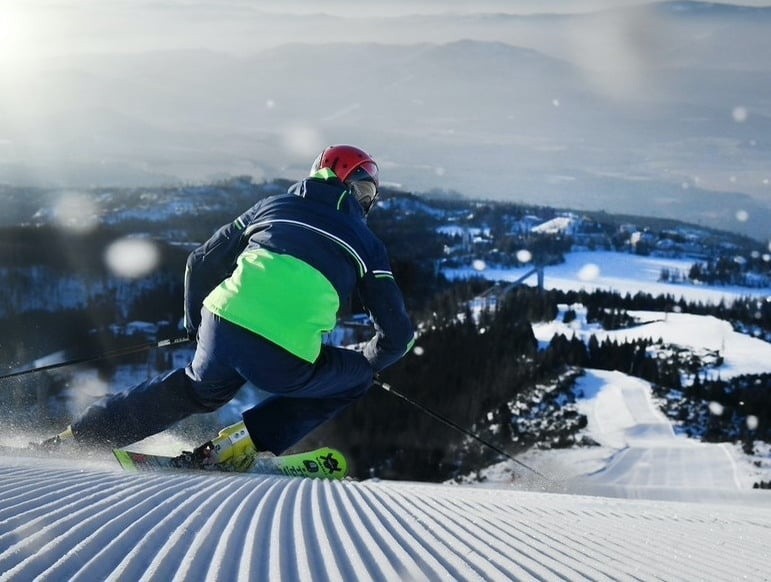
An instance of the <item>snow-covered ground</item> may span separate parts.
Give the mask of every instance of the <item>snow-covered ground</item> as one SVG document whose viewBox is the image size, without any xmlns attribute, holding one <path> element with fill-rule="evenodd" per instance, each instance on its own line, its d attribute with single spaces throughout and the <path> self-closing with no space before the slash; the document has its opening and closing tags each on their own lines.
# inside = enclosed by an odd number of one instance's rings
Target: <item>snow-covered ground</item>
<svg viewBox="0 0 771 582">
<path fill-rule="evenodd" d="M 0 456 L 0 580 L 378 580 L 771 580 L 771 492 L 750 488 L 759 478 L 768 479 L 768 464 L 757 467 L 733 445 L 701 443 L 676 434 L 667 418 L 655 407 L 649 383 L 615 371 L 587 370 L 576 386 L 583 395 L 578 408 L 589 419 L 585 432 L 600 446 L 558 450 L 532 450 L 520 459 L 546 476 L 540 477 L 509 461 L 486 469 L 487 482 L 476 486 L 377 481 L 326 482 L 288 478 L 191 473 L 125 475 L 109 457 L 76 462 Z M 557 321 L 534 326 L 536 336 L 547 342 L 555 332 L 653 338 L 698 349 L 720 350 L 725 362 L 714 370 L 723 376 L 770 371 L 770 344 L 734 332 L 729 325 L 714 318 L 672 313 L 634 312 L 641 324 L 625 330 L 606 331 L 587 325 L 581 315 L 568 325 Z M 139 446 L 166 451 L 172 443 L 161 435 Z M 652 291 L 650 278 L 625 283 L 630 289 Z M 0 439 L 5 444 L 19 444 L 29 436 L 17 434 Z M 569 259 L 577 274 L 587 258 Z M 572 288 L 585 282 L 574 275 Z"/>
<path fill-rule="evenodd" d="M 717 304 L 722 300 L 728 303 L 738 297 L 756 297 L 764 301 L 771 296 L 771 288 L 750 289 L 744 287 L 695 285 L 659 281 L 663 268 L 673 272 L 687 273 L 696 260 L 635 255 L 605 251 L 581 251 L 567 254 L 563 264 L 545 267 L 544 285 L 547 289 L 570 290 L 612 290 L 624 295 L 628 293 L 634 295 L 640 291 L 656 295 L 671 295 L 678 299 L 683 298 L 688 301 Z M 443 269 L 443 273 L 450 279 L 474 276 L 494 281 L 516 281 L 533 268 L 529 265 L 514 269 L 500 269 L 478 262 L 467 268 Z M 534 276 L 524 282 L 535 286 L 536 280 Z"/>
<path fill-rule="evenodd" d="M 734 444 L 704 443 L 676 434 L 671 423 L 654 403 L 650 383 L 620 372 L 590 369 L 578 380 L 575 391 L 579 395 L 578 410 L 588 418 L 588 426 L 583 433 L 601 446 L 530 452 L 522 459 L 543 474 L 558 476 L 547 487 L 553 490 L 596 495 L 674 500 L 707 501 L 719 499 L 755 503 L 759 497 L 745 494 L 755 482 L 771 480 L 771 456 L 766 448 L 760 448 L 761 455 L 747 456 Z M 621 340 L 643 338 L 660 339 L 664 345 L 677 345 L 699 351 L 717 349 L 724 358 L 722 365 L 712 368 L 709 373 L 725 379 L 742 374 L 758 374 L 771 371 L 771 344 L 733 331 L 729 324 L 710 316 L 648 312 L 629 312 L 640 321 L 640 325 L 621 330 L 607 331 L 586 323 L 584 311 L 577 307 L 577 318 L 566 324 L 558 320 L 533 325 L 534 332 L 539 341 L 547 343 L 556 332 L 586 340 L 593 335 Z M 512 470 L 517 469 L 510 463 L 501 463 L 483 472 L 487 482 L 493 484 L 512 483 Z M 771 496 L 763 492 L 770 502 Z"/>
<path fill-rule="evenodd" d="M 587 416 L 588 425 L 584 432 L 600 446 L 536 452 L 526 455 L 527 460 L 543 474 L 559 476 L 546 486 L 553 490 L 616 497 L 707 502 L 726 501 L 753 505 L 758 502 L 771 503 L 771 495 L 766 491 L 752 491 L 753 482 L 771 479 L 771 458 L 745 456 L 738 446 L 727 443 L 705 443 L 676 434 L 671 423 L 653 402 L 651 387 L 648 382 L 614 371 L 589 370 L 577 383 L 577 391 L 584 395 L 579 401 L 579 411 Z M 494 482 L 512 468 L 503 464 L 490 469 L 487 478 Z"/>
<path fill-rule="evenodd" d="M 745 499 L 744 493 L 754 482 L 771 480 L 771 459 L 765 448 L 760 457 L 748 457 L 736 445 L 703 443 L 675 434 L 672 425 L 653 403 L 650 383 L 618 372 L 589 369 L 575 390 L 585 395 L 579 402 L 579 411 L 590 419 L 586 434 L 602 446 L 532 453 L 531 463 L 545 472 L 560 475 L 559 487 L 568 487 L 574 492 L 627 497 L 703 500 L 720 498 Z M 719 353 L 723 362 L 706 370 L 709 377 L 726 379 L 745 374 L 771 373 L 771 343 L 734 331 L 730 323 L 714 317 L 672 312 L 632 311 L 627 313 L 639 323 L 625 329 L 605 330 L 598 325 L 587 323 L 585 309 L 579 305 L 563 305 L 555 321 L 533 324 L 533 331 L 540 343 L 545 346 L 556 333 L 587 340 L 593 335 L 601 342 L 606 339 L 622 342 L 643 339 L 690 350 L 698 354 Z M 569 253 L 565 264 L 546 269 L 545 286 L 569 290 L 602 288 L 621 292 L 684 295 L 689 301 L 716 302 L 752 295 L 761 300 L 771 300 L 771 289 L 755 289 L 675 285 L 657 281 L 661 268 L 688 270 L 689 261 L 600 252 Z M 487 470 L 486 477 L 492 483 L 510 482 L 510 464 L 503 464 Z M 510 273 L 488 270 L 482 273 L 492 279 L 517 280 L 519 269 Z M 562 318 L 568 309 L 573 309 L 577 316 L 566 324 Z"/>
<path fill-rule="evenodd" d="M 603 498 L 571 494 L 392 482 L 326 482 L 286 478 L 199 474 L 122 474 L 105 462 L 72 464 L 0 457 L 0 580 L 358 580 L 706 580 L 768 580 L 771 557 L 771 506 L 767 492 L 756 492 L 742 504 L 721 500 L 706 504 L 695 499 L 681 502 Z"/>
<path fill-rule="evenodd" d="M 709 368 L 709 375 L 726 379 L 745 374 L 759 374 L 771 372 L 771 343 L 734 331 L 730 323 L 714 317 L 680 313 L 666 313 L 651 311 L 628 311 L 629 315 L 641 324 L 627 328 L 607 331 L 586 323 L 585 315 L 580 306 L 566 306 L 564 308 L 574 308 L 577 314 L 576 319 L 566 324 L 561 321 L 561 315 L 553 322 L 533 324 L 534 334 L 541 344 L 547 344 L 555 334 L 562 334 L 569 338 L 575 336 L 586 341 L 593 335 L 601 342 L 608 338 L 620 343 L 642 339 L 647 339 L 667 345 L 675 345 L 696 352 L 710 351 L 719 353 L 723 358 L 722 365 Z"/>
</svg>

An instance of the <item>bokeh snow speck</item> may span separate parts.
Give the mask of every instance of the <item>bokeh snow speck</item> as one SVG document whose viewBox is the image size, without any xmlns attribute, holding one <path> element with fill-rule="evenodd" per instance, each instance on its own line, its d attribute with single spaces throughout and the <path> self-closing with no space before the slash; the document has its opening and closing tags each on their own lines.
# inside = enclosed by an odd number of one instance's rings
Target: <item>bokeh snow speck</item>
<svg viewBox="0 0 771 582">
<path fill-rule="evenodd" d="M 312 128 L 296 126 L 285 129 L 280 135 L 282 144 L 285 150 L 293 157 L 300 159 L 308 159 L 313 160 L 323 148 L 327 145 L 318 131 Z"/>
<path fill-rule="evenodd" d="M 591 263 L 587 263 L 579 270 L 578 274 L 578 278 L 582 281 L 588 282 L 593 281 L 599 278 L 600 274 L 600 269 L 598 265 Z"/>
<path fill-rule="evenodd" d="M 723 405 L 715 401 L 709 402 L 709 410 L 712 415 L 717 416 L 722 416 L 724 408 Z"/>
<path fill-rule="evenodd" d="M 742 106 L 736 106 L 732 111 L 732 116 L 735 122 L 742 123 L 746 121 L 748 117 L 748 112 L 746 108 Z"/>
<path fill-rule="evenodd" d="M 529 263 L 532 259 L 532 253 L 525 249 L 517 251 L 516 256 L 517 260 L 521 263 Z"/>
<path fill-rule="evenodd" d="M 472 263 L 472 268 L 479 272 L 484 271 L 487 267 L 487 266 L 484 260 L 480 259 L 475 259 Z"/>
<path fill-rule="evenodd" d="M 159 265 L 160 253 L 155 243 L 150 240 L 139 238 L 123 238 L 115 241 L 106 249 L 104 257 L 106 265 L 116 276 L 128 278 L 139 278 L 147 275 Z"/>
<path fill-rule="evenodd" d="M 749 218 L 749 214 L 750 213 L 745 210 L 738 210 L 736 213 L 736 219 L 740 222 L 747 222 Z"/>
<path fill-rule="evenodd" d="M 425 352 L 423 347 L 419 346 L 415 346 L 412 351 L 414 355 L 418 356 L 422 356 Z"/>
<path fill-rule="evenodd" d="M 98 207 L 92 198 L 84 194 L 68 192 L 62 195 L 55 203 L 53 210 L 54 220 L 59 227 L 76 232 L 81 233 L 92 231 L 98 224 Z"/>
<path fill-rule="evenodd" d="M 758 426 L 759 422 L 757 416 L 752 415 L 748 415 L 746 419 L 746 425 L 749 430 L 756 430 Z"/>
<path fill-rule="evenodd" d="M 97 377 L 85 376 L 79 376 L 73 380 L 72 388 L 69 392 L 70 396 L 66 404 L 70 413 L 74 415 L 80 414 L 84 409 L 95 401 L 110 393 L 108 384 Z"/>
</svg>

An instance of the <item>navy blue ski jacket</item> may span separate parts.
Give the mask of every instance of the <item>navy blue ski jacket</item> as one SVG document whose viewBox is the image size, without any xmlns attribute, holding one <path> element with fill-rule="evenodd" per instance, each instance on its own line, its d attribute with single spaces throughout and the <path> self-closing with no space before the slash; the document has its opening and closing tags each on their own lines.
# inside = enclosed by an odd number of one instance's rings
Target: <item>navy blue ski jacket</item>
<svg viewBox="0 0 771 582">
<path fill-rule="evenodd" d="M 200 325 L 202 305 L 217 315 L 264 337 L 307 361 L 314 362 L 320 352 L 323 334 L 334 328 L 339 310 L 357 293 L 373 320 L 376 332 L 362 352 L 376 372 L 396 362 L 410 349 L 414 336 L 414 329 L 407 313 L 401 292 L 394 279 L 385 247 L 366 224 L 364 212 L 354 196 L 333 173 L 324 177 L 312 177 L 296 183 L 284 194 L 269 197 L 259 202 L 231 223 L 223 226 L 205 243 L 190 254 L 187 261 L 185 281 L 185 324 L 192 335 Z"/>
</svg>

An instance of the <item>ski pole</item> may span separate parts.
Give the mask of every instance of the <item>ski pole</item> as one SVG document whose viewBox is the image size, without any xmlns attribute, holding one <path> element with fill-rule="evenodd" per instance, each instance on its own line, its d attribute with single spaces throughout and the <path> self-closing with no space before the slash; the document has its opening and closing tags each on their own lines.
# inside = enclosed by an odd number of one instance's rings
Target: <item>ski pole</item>
<svg viewBox="0 0 771 582">
<path fill-rule="evenodd" d="M 388 392 L 396 396 L 447 426 L 456 430 L 467 436 L 472 438 L 542 478 L 550 481 L 550 479 L 535 469 L 520 461 L 501 448 L 458 424 L 392 388 L 389 384 L 375 378 L 373 383 Z"/>
<path fill-rule="evenodd" d="M 14 371 L 0 375 L 0 380 L 24 375 L 92 361 L 122 356 L 149 350 L 155 348 L 165 347 L 187 343 L 192 341 L 186 336 L 169 339 L 121 348 L 89 356 L 81 357 L 41 366 Z"/>
</svg>

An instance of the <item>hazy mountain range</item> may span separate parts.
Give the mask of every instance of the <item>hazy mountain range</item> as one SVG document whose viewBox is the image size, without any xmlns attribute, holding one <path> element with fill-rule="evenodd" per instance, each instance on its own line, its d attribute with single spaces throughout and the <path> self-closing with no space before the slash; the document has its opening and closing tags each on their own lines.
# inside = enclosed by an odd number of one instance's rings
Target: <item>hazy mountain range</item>
<svg viewBox="0 0 771 582">
<path fill-rule="evenodd" d="M 74 187 L 90 185 L 152 185 L 181 181 L 202 181 L 229 174 L 294 178 L 303 175 L 318 150 L 329 142 L 356 142 L 373 152 L 381 163 L 384 180 L 414 191 L 446 189 L 478 197 L 677 218 L 768 239 L 771 213 L 771 9 L 691 2 L 669 2 L 579 15 L 437 14 L 385 17 L 349 17 L 249 12 L 245 5 L 230 4 L 219 13 L 209 8 L 211 38 L 135 48 L 95 50 L 46 59 L 0 80 L 0 183 Z M 185 23 L 197 31 L 206 11 L 192 4 Z"/>
</svg>

